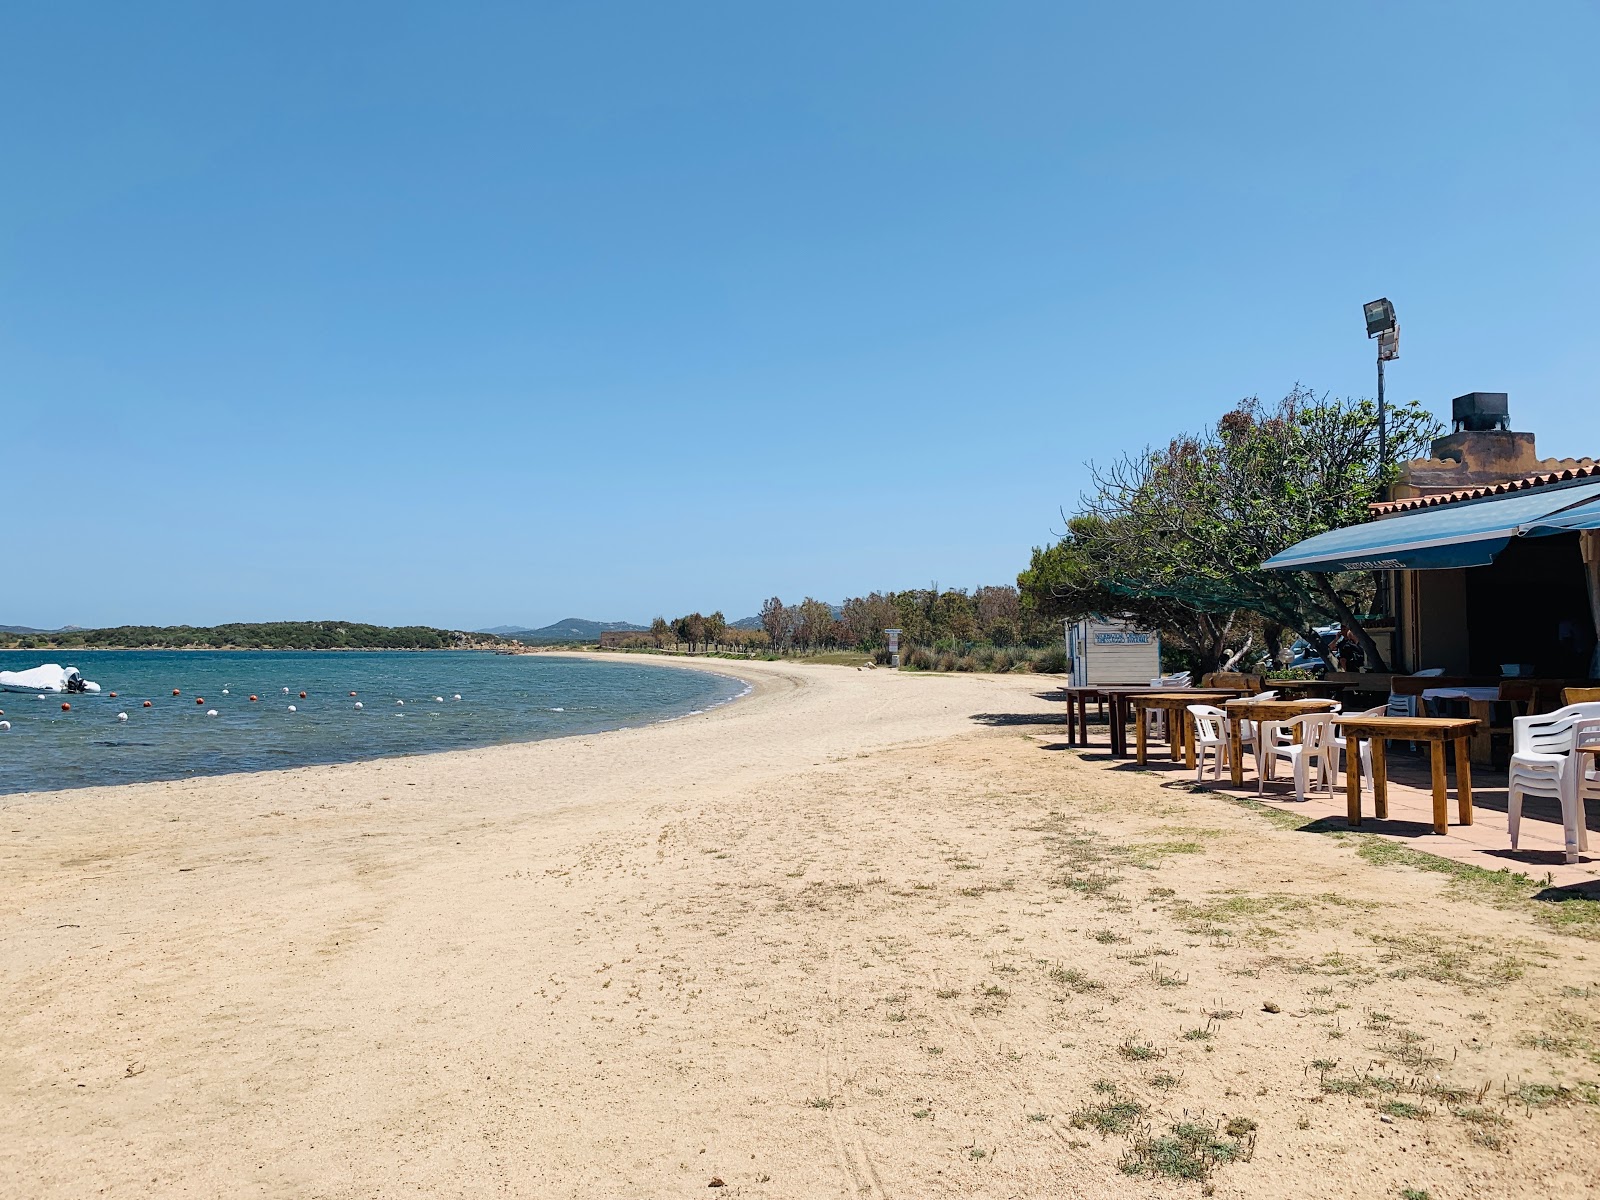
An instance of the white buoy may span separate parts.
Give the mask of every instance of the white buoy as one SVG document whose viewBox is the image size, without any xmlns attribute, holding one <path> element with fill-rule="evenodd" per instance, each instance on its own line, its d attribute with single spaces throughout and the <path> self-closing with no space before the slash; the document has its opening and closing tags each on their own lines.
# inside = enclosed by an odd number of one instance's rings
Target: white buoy
<svg viewBox="0 0 1600 1200">
<path fill-rule="evenodd" d="M 291 713 L 297 712 L 296 706 L 291 704 L 288 707 L 287 711 Z"/>
<path fill-rule="evenodd" d="M 120 722 L 125 722 L 129 719 L 127 712 L 119 712 L 116 719 Z"/>
<path fill-rule="evenodd" d="M 443 697 L 441 696 L 435 696 L 435 703 L 443 703 Z"/>
<path fill-rule="evenodd" d="M 0 720 L 0 731 L 10 731 L 11 725 L 9 721 Z"/>
<path fill-rule="evenodd" d="M 358 701 L 354 705 L 355 709 L 359 710 L 363 708 L 362 702 Z"/>
<path fill-rule="evenodd" d="M 459 702 L 462 698 L 460 694 L 454 694 L 453 699 L 454 700 Z"/>
<path fill-rule="evenodd" d="M 402 706 L 406 703 L 402 700 L 397 700 L 395 705 Z"/>
<path fill-rule="evenodd" d="M 222 689 L 222 694 L 226 695 L 230 693 L 228 688 Z"/>
<path fill-rule="evenodd" d="M 210 709 L 207 713 L 207 717 L 213 717 L 213 718 L 218 716 L 218 710 Z"/>
<path fill-rule="evenodd" d="M 290 690 L 287 686 L 281 689 L 283 694 L 289 694 Z"/>
</svg>

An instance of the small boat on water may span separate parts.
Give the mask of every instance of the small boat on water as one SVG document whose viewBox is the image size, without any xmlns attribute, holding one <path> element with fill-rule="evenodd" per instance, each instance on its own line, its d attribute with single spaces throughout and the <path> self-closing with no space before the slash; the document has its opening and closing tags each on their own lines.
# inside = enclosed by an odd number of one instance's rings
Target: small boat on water
<svg viewBox="0 0 1600 1200">
<path fill-rule="evenodd" d="M 46 693 L 98 693 L 101 689 L 98 683 L 84 680 L 77 667 L 65 667 L 55 664 L 45 664 L 29 670 L 16 672 L 0 671 L 0 691 L 41 694 Z"/>
</svg>

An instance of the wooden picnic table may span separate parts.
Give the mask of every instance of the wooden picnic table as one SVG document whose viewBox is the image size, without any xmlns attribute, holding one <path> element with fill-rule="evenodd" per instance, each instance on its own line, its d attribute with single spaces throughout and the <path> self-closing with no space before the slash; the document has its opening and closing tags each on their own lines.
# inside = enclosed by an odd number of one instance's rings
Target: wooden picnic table
<svg viewBox="0 0 1600 1200">
<path fill-rule="evenodd" d="M 1091 701 L 1112 705 L 1111 744 L 1113 755 L 1126 755 L 1126 737 L 1122 724 L 1126 721 L 1127 709 L 1125 703 L 1121 709 L 1121 724 L 1118 720 L 1116 693 L 1171 691 L 1171 687 L 1163 688 L 1151 685 L 1119 684 L 1098 684 L 1094 685 L 1064 685 L 1061 690 L 1065 693 L 1068 705 L 1069 745 L 1088 745 L 1088 706 Z"/>
<path fill-rule="evenodd" d="M 1361 789 L 1360 744 L 1363 739 L 1370 741 L 1376 818 L 1387 819 L 1386 740 L 1426 741 L 1430 743 L 1434 833 L 1446 835 L 1448 824 L 1446 742 L 1454 742 L 1459 824 L 1473 824 L 1469 740 L 1481 722 L 1473 718 L 1394 717 L 1354 715 L 1338 719 L 1346 741 L 1347 817 L 1352 828 L 1361 824 Z"/>
<path fill-rule="evenodd" d="M 1114 757 L 1128 757 L 1126 726 L 1133 697 L 1150 694 L 1186 694 L 1194 698 L 1190 702 L 1241 694 L 1246 689 L 1219 687 L 1184 689 L 1146 685 L 1117 685 L 1101 688 L 1110 711 L 1111 752 Z"/>
<path fill-rule="evenodd" d="M 1219 689 L 1197 688 L 1147 692 L 1133 694 L 1128 698 L 1134 713 L 1135 729 L 1136 760 L 1141 767 L 1147 763 L 1147 728 L 1146 713 L 1152 709 L 1164 712 L 1167 717 L 1167 738 L 1171 760 L 1176 761 L 1182 752 L 1186 765 L 1193 769 L 1195 751 L 1192 716 L 1186 711 L 1190 705 L 1225 700 L 1238 694 L 1236 689 Z"/>
<path fill-rule="evenodd" d="M 1067 718 L 1069 730 L 1068 745 L 1088 745 L 1088 705 L 1090 701 L 1103 702 L 1104 694 L 1100 685 L 1062 685 L 1061 690 L 1065 695 L 1067 703 Z"/>
<path fill-rule="evenodd" d="M 1242 698 L 1228 701 L 1223 707 L 1227 713 L 1231 778 L 1234 786 L 1243 786 L 1243 722 L 1247 720 L 1256 722 L 1288 720 L 1301 715 L 1336 711 L 1339 703 L 1330 699 L 1269 699 Z M 1257 742 L 1258 762 L 1261 756 L 1261 746 Z"/>
</svg>

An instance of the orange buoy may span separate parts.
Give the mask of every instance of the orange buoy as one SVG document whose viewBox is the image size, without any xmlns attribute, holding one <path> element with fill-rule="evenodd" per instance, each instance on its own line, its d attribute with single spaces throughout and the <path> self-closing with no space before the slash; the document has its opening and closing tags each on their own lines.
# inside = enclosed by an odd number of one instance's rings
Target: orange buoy
<svg viewBox="0 0 1600 1200">
<path fill-rule="evenodd" d="M 352 691 L 348 694 L 353 697 L 357 695 L 357 691 Z"/>
<path fill-rule="evenodd" d="M 251 702 L 257 702 L 258 698 L 257 696 L 252 694 L 248 697 Z"/>
<path fill-rule="evenodd" d="M 61 711 L 70 711 L 71 707 L 70 703 L 63 702 L 61 705 Z"/>
<path fill-rule="evenodd" d="M 196 697 L 196 705 L 203 705 L 205 702 L 203 697 Z"/>
<path fill-rule="evenodd" d="M 143 702 L 143 707 L 152 707 L 152 702 L 148 700 Z"/>
<path fill-rule="evenodd" d="M 111 698 L 117 698 L 118 693 L 114 691 L 109 693 Z"/>
<path fill-rule="evenodd" d="M 307 693 L 302 690 L 299 694 L 299 698 L 303 699 L 307 698 Z"/>
<path fill-rule="evenodd" d="M 177 696 L 181 694 L 180 689 L 172 689 L 172 696 Z"/>
</svg>

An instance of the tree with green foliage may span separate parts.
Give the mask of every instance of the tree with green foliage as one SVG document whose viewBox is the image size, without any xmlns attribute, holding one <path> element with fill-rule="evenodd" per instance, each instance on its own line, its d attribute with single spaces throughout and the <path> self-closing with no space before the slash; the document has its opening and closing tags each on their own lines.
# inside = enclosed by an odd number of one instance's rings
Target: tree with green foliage
<svg viewBox="0 0 1600 1200">
<path fill-rule="evenodd" d="M 1091 576 L 1090 587 L 1127 598 L 1127 604 L 1169 601 L 1192 622 L 1246 612 L 1322 644 L 1317 625 L 1340 624 L 1358 636 L 1370 664 L 1382 670 L 1383 657 L 1357 617 L 1372 601 L 1370 574 L 1263 571 L 1263 561 L 1305 538 L 1370 518 L 1369 504 L 1381 498 L 1404 462 L 1420 454 L 1440 431 L 1439 423 L 1416 402 L 1390 406 L 1387 454 L 1379 460 L 1376 407 L 1369 401 L 1329 399 L 1299 388 L 1272 407 L 1248 398 L 1222 417 L 1213 428 L 1093 469 L 1093 488 L 1082 500 L 1079 516 L 1093 519 L 1070 526 L 1072 566 L 1083 566 Z"/>
<path fill-rule="evenodd" d="M 715 611 L 704 619 L 704 635 L 710 646 L 721 649 L 728 629 L 728 624 L 724 615 L 721 611 Z"/>
</svg>

